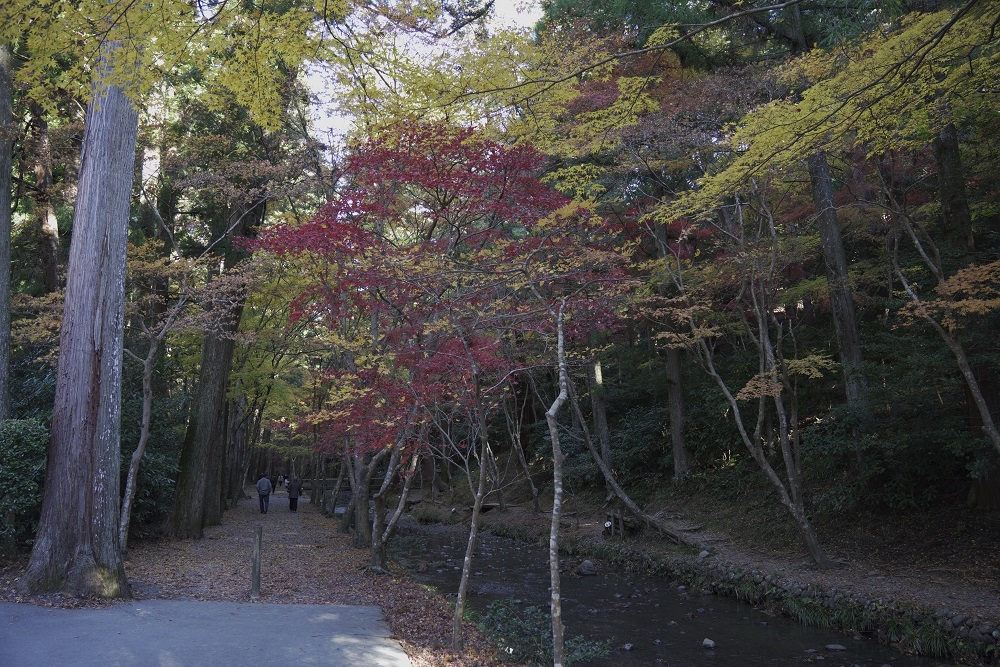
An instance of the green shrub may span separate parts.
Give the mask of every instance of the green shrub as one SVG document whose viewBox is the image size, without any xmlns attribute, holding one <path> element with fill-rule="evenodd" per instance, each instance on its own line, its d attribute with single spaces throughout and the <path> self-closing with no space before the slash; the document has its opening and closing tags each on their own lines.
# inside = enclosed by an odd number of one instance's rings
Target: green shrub
<svg viewBox="0 0 1000 667">
<path fill-rule="evenodd" d="M 628 480 L 628 491 L 636 502 L 644 503 L 663 486 L 673 473 L 673 460 L 672 447 L 669 441 L 669 421 L 666 407 L 653 405 L 635 407 L 614 423 L 611 436 L 612 467 L 619 480 Z"/>
<path fill-rule="evenodd" d="M 46 449 L 49 435 L 47 429 L 38 419 L 8 420 L 0 422 L 0 551 L 10 552 L 24 547 L 30 544 L 35 532 L 39 518 L 46 461 Z"/>
<path fill-rule="evenodd" d="M 155 399 L 152 406 L 153 412 L 149 438 L 140 466 L 130 525 L 130 538 L 146 538 L 157 534 L 162 528 L 165 519 L 171 510 L 175 484 L 179 472 L 180 444 L 183 440 L 186 421 L 186 408 L 183 396 Z M 124 378 L 131 383 L 126 385 L 122 404 L 120 484 L 123 491 L 125 485 L 131 458 L 140 436 L 142 411 L 141 388 L 135 384 L 137 369 L 135 364 L 129 364 Z"/>
<path fill-rule="evenodd" d="M 174 481 L 178 474 L 179 467 L 177 458 L 173 453 L 147 449 L 141 461 L 130 523 L 130 537 L 145 538 L 158 534 L 162 528 L 163 521 L 170 511 L 174 489 Z M 121 470 L 123 491 L 131 455 L 131 451 L 123 448 Z"/>
<path fill-rule="evenodd" d="M 424 525 L 435 524 L 439 524 L 443 522 L 442 512 L 433 506 L 421 505 L 416 508 L 412 514 L 418 523 Z"/>
</svg>

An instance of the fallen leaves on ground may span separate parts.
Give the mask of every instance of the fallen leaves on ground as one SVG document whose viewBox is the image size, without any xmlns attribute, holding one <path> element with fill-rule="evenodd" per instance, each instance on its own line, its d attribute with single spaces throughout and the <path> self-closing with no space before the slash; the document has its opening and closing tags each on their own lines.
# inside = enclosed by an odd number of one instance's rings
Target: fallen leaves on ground
<svg viewBox="0 0 1000 667">
<path fill-rule="evenodd" d="M 255 498 L 245 499 L 224 514 L 222 525 L 207 528 L 202 540 L 158 540 L 132 544 L 125 567 L 135 598 L 246 602 L 251 600 L 253 550 L 257 525 L 262 526 L 260 603 L 301 604 L 377 605 L 382 611 L 393 634 L 409 656 L 414 667 L 496 667 L 504 663 L 473 624 L 464 625 L 465 649 L 460 652 L 450 649 L 453 618 L 448 602 L 410 579 L 402 569 L 391 563 L 386 573 L 374 573 L 369 567 L 370 551 L 352 547 L 350 535 L 339 532 L 337 521 L 325 517 L 307 502 L 300 501 L 298 513 L 289 512 L 284 494 L 275 494 L 268 514 L 260 515 Z M 16 587 L 25 563 L 0 566 L 0 600 L 64 607 L 103 606 L 109 602 L 82 600 L 59 595 L 23 596 Z"/>
</svg>

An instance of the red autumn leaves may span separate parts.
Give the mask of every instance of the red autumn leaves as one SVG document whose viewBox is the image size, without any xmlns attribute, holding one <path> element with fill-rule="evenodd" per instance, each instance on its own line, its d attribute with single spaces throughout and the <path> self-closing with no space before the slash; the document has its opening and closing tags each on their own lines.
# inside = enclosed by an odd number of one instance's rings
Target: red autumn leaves
<svg viewBox="0 0 1000 667">
<path fill-rule="evenodd" d="M 325 447 L 336 448 L 347 442 L 368 449 L 411 440 L 428 431 L 416 426 L 441 405 L 475 401 L 487 413 L 508 377 L 553 361 L 547 353 L 554 304 L 565 302 L 567 336 L 574 341 L 616 327 L 618 301 L 627 275 L 616 229 L 539 181 L 543 157 L 527 145 L 506 146 L 472 131 L 439 124 L 406 123 L 393 132 L 356 146 L 344 163 L 338 193 L 308 222 L 298 226 L 277 226 L 260 235 L 257 246 L 298 262 L 309 284 L 294 305 L 293 314 L 338 335 L 329 352 L 340 359 L 327 374 L 331 396 L 322 409 L 303 416 Z"/>
</svg>

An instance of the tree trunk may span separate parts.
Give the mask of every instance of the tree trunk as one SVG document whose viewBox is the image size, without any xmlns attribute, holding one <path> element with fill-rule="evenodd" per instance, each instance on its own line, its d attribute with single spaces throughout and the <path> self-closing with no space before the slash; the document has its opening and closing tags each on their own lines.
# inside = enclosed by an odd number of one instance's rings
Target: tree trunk
<svg viewBox="0 0 1000 667">
<path fill-rule="evenodd" d="M 504 408 L 507 417 L 508 433 L 529 486 L 531 494 L 533 510 L 537 513 L 541 513 L 541 509 L 538 489 L 532 477 L 523 446 L 523 440 L 527 432 L 524 422 L 526 418 L 525 414 L 530 399 L 526 396 L 522 403 L 518 404 L 518 396 L 522 393 L 519 387 L 513 386 L 510 392 L 505 392 Z"/>
<path fill-rule="evenodd" d="M 994 418 L 987 399 L 982 390 L 979 379 L 976 375 L 969 361 L 960 338 L 954 333 L 944 327 L 932 317 L 924 314 L 924 319 L 932 326 L 946 344 L 954 356 L 969 393 L 979 413 L 982 423 L 982 430 L 996 451 L 1000 454 L 1000 431 Z M 913 290 L 907 286 L 907 292 L 913 295 L 914 301 L 918 301 Z M 901 271 L 898 275 L 902 279 Z"/>
<path fill-rule="evenodd" d="M 472 564 L 478 532 L 481 510 L 485 496 L 486 474 L 484 461 L 487 454 L 487 446 L 488 440 L 484 431 L 480 437 L 480 462 L 478 480 L 474 499 L 470 524 L 470 530 L 465 553 L 459 587 L 456 597 L 453 619 L 453 625 L 452 648 L 459 651 L 463 650 L 464 645 L 463 632 L 464 609 L 467 598 L 468 586 L 472 571 Z"/>
<path fill-rule="evenodd" d="M 860 336 L 852 289 L 849 282 L 848 267 L 835 206 L 832 182 L 826 153 L 818 152 L 809 157 L 808 164 L 827 277 L 829 294 L 834 326 L 845 384 L 845 391 L 848 404 L 853 414 L 859 417 L 859 422 L 864 425 L 868 398 L 867 385 L 862 372 L 863 361 Z M 865 430 L 862 426 L 859 434 Z"/>
<path fill-rule="evenodd" d="M 667 395 L 674 469 L 674 480 L 687 476 L 691 470 L 691 458 L 683 435 L 684 415 L 684 402 L 681 369 L 681 350 L 677 348 L 667 348 L 666 352 L 667 360 Z"/>
<path fill-rule="evenodd" d="M 0 41 L 0 421 L 10 418 L 10 389 L 9 384 L 10 336 L 11 254 L 11 221 L 12 163 L 13 140 L 11 134 L 13 130 L 13 90 L 12 86 L 13 66 L 11 49 Z"/>
<path fill-rule="evenodd" d="M 966 185 L 956 127 L 953 123 L 948 123 L 933 141 L 933 150 L 938 172 L 938 184 L 942 216 L 944 220 L 947 235 L 956 241 L 957 245 L 965 251 L 970 252 L 975 251 L 975 246 L 970 209 L 966 192 Z"/>
<path fill-rule="evenodd" d="M 1000 431 L 979 381 L 968 359 L 961 341 L 956 332 L 944 327 L 931 313 L 922 309 L 919 313 L 934 329 L 946 344 L 954 356 L 969 393 L 981 417 L 983 431 L 997 452 L 1000 453 Z M 926 239 L 926 243 L 931 245 L 930 249 L 925 247 L 925 243 L 918 234 L 913 224 L 888 187 L 885 191 L 895 217 L 920 255 L 925 266 L 935 277 L 939 285 L 945 282 L 944 271 L 940 264 L 940 254 L 930 239 Z M 897 254 L 892 254 L 892 269 L 910 300 L 918 307 L 921 303 L 920 297 L 899 265 Z"/>
<path fill-rule="evenodd" d="M 60 244 L 57 218 L 51 198 L 52 178 L 52 159 L 48 133 L 48 126 L 41 106 L 32 100 L 30 107 L 33 125 L 36 133 L 34 150 L 36 157 L 34 172 L 35 180 L 34 211 L 37 246 L 42 272 L 42 283 L 46 294 L 59 290 L 59 262 Z"/>
<path fill-rule="evenodd" d="M 561 586 L 559 568 L 559 530 L 563 489 L 563 479 L 562 470 L 564 455 L 561 450 L 558 426 L 558 413 L 568 396 L 568 372 L 565 356 L 563 304 L 560 308 L 556 317 L 557 331 L 557 359 L 559 391 L 555 399 L 546 412 L 546 419 L 552 445 L 553 457 L 553 506 L 550 526 L 549 547 L 550 582 L 550 602 L 553 648 L 553 667 L 562 667 L 564 660 L 564 628 L 561 611 Z"/>
<path fill-rule="evenodd" d="M 137 482 L 140 465 L 149 438 L 151 427 L 153 394 L 152 379 L 155 359 L 159 345 L 158 341 L 151 345 L 146 357 L 143 361 L 142 385 L 143 389 L 142 414 L 139 441 L 131 457 L 127 475 L 120 516 L 119 531 L 120 550 L 124 559 L 127 553 L 128 537 L 132 508 L 137 488 Z"/>
<path fill-rule="evenodd" d="M 373 570 L 377 572 L 385 572 L 386 562 L 386 546 L 389 540 L 394 533 L 399 520 L 405 510 L 406 503 L 421 457 L 419 453 L 412 454 L 406 467 L 405 480 L 398 501 L 391 517 L 385 522 L 385 502 L 392 480 L 400 468 L 401 448 L 397 444 L 396 451 L 390 461 L 389 470 L 380 490 L 375 497 L 376 504 L 372 532 L 372 556 L 371 565 Z"/>
<path fill-rule="evenodd" d="M 250 416 L 246 410 L 246 398 L 241 398 L 227 403 L 227 419 L 229 436 L 226 460 L 224 484 L 224 509 L 233 508 L 242 496 L 250 446 L 249 430 Z"/>
<path fill-rule="evenodd" d="M 184 539 L 198 539 L 202 537 L 204 526 L 209 525 L 208 500 L 215 498 L 214 505 L 218 506 L 223 443 L 217 441 L 218 424 L 222 417 L 223 406 L 232 356 L 234 341 L 214 333 L 207 333 L 203 342 L 202 361 L 198 390 L 182 447 L 180 466 L 169 530 L 173 537 Z"/>
<path fill-rule="evenodd" d="M 203 526 L 221 525 L 224 506 L 224 482 L 228 447 L 227 408 L 226 395 L 229 388 L 229 378 L 235 345 L 235 341 L 231 337 L 220 338 L 213 334 L 210 338 L 213 350 L 211 357 L 213 368 L 208 376 L 211 387 L 209 391 L 210 400 L 218 406 L 210 425 L 208 449 L 209 453 L 208 473 L 206 479 L 204 505 Z M 204 370 L 206 362 L 204 358 L 201 363 Z"/>
<path fill-rule="evenodd" d="M 229 502 L 233 480 L 240 468 L 241 463 L 238 450 L 239 449 L 238 436 L 234 429 L 233 416 L 235 409 L 232 401 L 224 399 L 219 428 L 222 455 L 220 468 L 218 501 L 219 507 L 219 518 L 216 524 L 221 522 L 222 515 L 229 507 Z"/>
<path fill-rule="evenodd" d="M 384 447 L 374 454 L 368 464 L 364 462 L 364 453 L 356 452 L 345 455 L 345 463 L 349 464 L 347 469 L 352 491 L 352 498 L 341 524 L 341 530 L 347 530 L 353 524 L 354 528 L 353 545 L 357 548 L 368 548 L 371 544 L 371 532 L 372 526 L 369 521 L 370 489 L 371 480 L 376 469 L 384 458 L 390 454 L 390 448 Z"/>
<path fill-rule="evenodd" d="M 410 462 L 405 473 L 406 477 L 404 483 L 396 508 L 385 527 L 382 539 L 383 544 L 387 543 L 388 541 L 395 533 L 399 520 L 403 515 L 405 511 L 407 502 L 414 479 L 417 477 L 417 470 L 423 457 L 421 453 L 412 453 Z"/>
<path fill-rule="evenodd" d="M 667 396 L 670 424 L 671 445 L 674 463 L 674 479 L 679 479 L 690 472 L 691 460 L 683 434 L 684 406 L 683 388 L 680 364 L 682 352 L 678 349 L 667 348 Z M 666 228 L 661 224 L 657 224 L 654 228 L 658 251 L 667 271 L 673 270 L 671 263 L 674 258 L 668 243 Z"/>
<path fill-rule="evenodd" d="M 603 475 L 610 490 L 634 516 L 647 525 L 659 531 L 679 544 L 690 546 L 696 546 L 696 542 L 661 523 L 654 517 L 644 512 L 617 482 L 610 467 L 603 460 L 593 442 L 588 429 L 585 426 L 582 432 L 584 442 Z M 569 397 L 574 411 L 582 422 L 583 415 L 573 385 L 569 383 Z"/>
<path fill-rule="evenodd" d="M 348 482 L 348 487 L 351 493 L 351 498 L 348 504 L 345 508 L 344 514 L 339 523 L 339 530 L 346 533 L 350 528 L 353 522 L 354 510 L 357 504 L 358 491 L 355 476 L 355 469 L 351 452 L 343 455 L 342 464 L 342 469 Z"/>
<path fill-rule="evenodd" d="M 223 510 L 223 468 L 225 461 L 227 429 L 225 403 L 235 345 L 235 335 L 238 331 L 246 297 L 245 291 L 238 289 L 223 295 L 212 307 L 214 322 L 204 339 L 196 404 L 190 416 L 181 455 L 180 468 L 170 522 L 170 535 L 179 538 L 201 538 L 204 526 L 220 524 Z M 244 203 L 234 206 L 226 218 L 226 236 L 246 236 L 262 222 L 266 209 L 265 201 L 259 200 L 252 204 Z M 240 258 L 240 252 L 229 248 L 222 260 L 226 270 L 235 265 Z"/>
<path fill-rule="evenodd" d="M 321 454 L 313 454 L 313 481 L 310 491 L 310 502 L 315 505 L 321 501 L 324 491 L 326 472 L 325 457 Z"/>
<path fill-rule="evenodd" d="M 605 391 L 601 363 L 599 358 L 595 357 L 588 366 L 588 385 L 593 416 L 594 432 L 600 445 L 600 456 L 606 465 L 611 466 L 611 445 L 604 394 Z"/>
<path fill-rule="evenodd" d="M 708 372 L 724 395 L 732 413 L 734 421 L 742 441 L 777 493 L 781 502 L 792 516 L 802 536 L 811 557 L 818 567 L 823 568 L 832 566 L 833 562 L 822 548 L 803 505 L 801 491 L 798 486 L 799 482 L 794 466 L 790 466 L 786 471 L 790 478 L 791 494 L 783 479 L 770 464 L 760 444 L 746 431 L 741 407 L 716 369 L 712 360 L 711 353 L 704 341 L 698 343 Z M 785 462 L 788 467 L 787 456 Z"/>
<path fill-rule="evenodd" d="M 330 492 L 330 500 L 328 505 L 324 500 L 324 515 L 331 517 L 335 517 L 338 498 L 340 492 L 347 468 L 346 464 L 342 463 L 339 467 L 338 474 L 334 487 Z"/>
<path fill-rule="evenodd" d="M 834 564 L 821 548 L 805 509 L 797 458 L 792 450 L 789 434 L 790 425 L 781 393 L 791 388 L 782 361 L 782 324 L 776 319 L 774 305 L 778 287 L 781 245 L 777 225 L 763 198 L 757 198 L 753 207 L 745 207 L 737 195 L 735 209 L 722 215 L 733 216 L 725 222 L 737 231 L 732 235 L 734 255 L 742 253 L 745 260 L 739 270 L 742 275 L 741 296 L 750 311 L 744 317 L 745 333 L 756 348 L 758 360 L 758 378 L 774 384 L 756 389 L 746 399 L 754 399 L 758 409 L 754 433 L 748 432 L 743 410 L 744 402 L 736 398 L 716 368 L 714 360 L 714 344 L 691 314 L 685 314 L 688 328 L 692 336 L 691 351 L 724 395 L 741 441 L 767 478 L 797 524 L 811 556 L 819 568 Z M 769 416 L 766 400 L 769 396 L 773 398 L 774 413 L 778 420 L 776 437 L 784 465 L 784 476 L 780 475 L 771 464 L 766 453 L 765 425 Z M 753 220 L 745 219 L 746 210 L 752 211 Z"/>
<path fill-rule="evenodd" d="M 94 99 L 88 106 L 64 307 L 56 388 L 41 518 L 30 561 L 23 580 L 30 592 L 61 591 L 72 595 L 114 597 L 130 595 L 119 551 L 119 502 L 121 387 L 126 247 L 139 115 L 120 87 L 102 84 L 111 77 L 114 59 L 121 45 L 105 40 L 94 70 Z"/>
<path fill-rule="evenodd" d="M 371 568 L 377 572 L 384 572 L 386 559 L 384 537 L 384 518 L 386 499 L 394 476 L 400 465 L 402 454 L 401 447 L 397 445 L 393 449 L 382 484 L 374 496 L 374 513 L 371 532 Z"/>
</svg>

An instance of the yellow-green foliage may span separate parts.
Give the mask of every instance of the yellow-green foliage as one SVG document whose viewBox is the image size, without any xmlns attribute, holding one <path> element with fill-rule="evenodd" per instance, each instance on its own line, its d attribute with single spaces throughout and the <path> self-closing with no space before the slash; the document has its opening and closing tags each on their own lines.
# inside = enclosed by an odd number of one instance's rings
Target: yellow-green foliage
<svg viewBox="0 0 1000 667">
<path fill-rule="evenodd" d="M 543 181 L 559 189 L 575 199 L 583 201 L 595 200 L 605 193 L 606 188 L 598 183 L 605 170 L 601 166 L 591 163 L 572 165 L 554 170 L 544 176 Z"/>
<path fill-rule="evenodd" d="M 572 136 L 582 145 L 595 141 L 608 141 L 610 133 L 635 124 L 641 116 L 658 109 L 658 104 L 645 92 L 649 87 L 659 82 L 659 78 L 643 77 L 620 77 L 616 81 L 620 95 L 606 108 L 592 112 L 580 114 L 576 120 L 579 124 L 573 128 Z"/>
<path fill-rule="evenodd" d="M 728 147 L 734 158 L 719 171 L 700 180 L 699 188 L 683 195 L 658 213 L 665 221 L 710 210 L 746 187 L 750 179 L 767 170 L 780 173 L 800 169 L 802 160 L 815 152 L 844 144 L 861 144 L 870 155 L 894 148 L 911 148 L 924 145 L 945 125 L 977 114 L 996 104 L 995 95 L 1000 49 L 990 30 L 1000 17 L 1000 4 L 980 3 L 969 10 L 910 15 L 898 27 L 843 46 L 831 52 L 815 51 L 792 62 L 783 69 L 783 81 L 793 88 L 788 96 L 760 107 L 745 117 L 729 136 Z"/>
<path fill-rule="evenodd" d="M 334 55 L 324 45 L 322 26 L 343 21 L 350 10 L 346 0 L 312 0 L 308 2 L 269 0 L 257 3 L 227 3 L 204 10 L 185 0 L 151 0 L 143 2 L 97 0 L 40 3 L 35 0 L 9 0 L 0 4 L 0 40 L 20 46 L 27 59 L 16 73 L 18 83 L 28 89 L 28 96 L 44 105 L 53 105 L 55 89 L 67 90 L 86 100 L 94 94 L 91 72 L 98 65 L 103 43 L 115 43 L 113 70 L 102 83 L 122 87 L 137 102 L 172 69 L 195 68 L 205 73 L 208 90 L 227 91 L 250 110 L 258 124 L 270 129 L 276 126 L 283 109 L 282 95 L 289 79 L 308 61 Z"/>
</svg>

